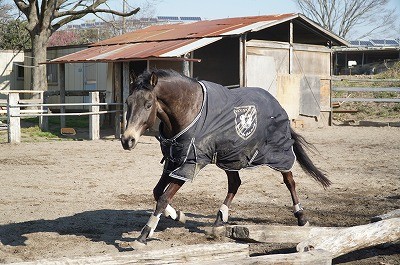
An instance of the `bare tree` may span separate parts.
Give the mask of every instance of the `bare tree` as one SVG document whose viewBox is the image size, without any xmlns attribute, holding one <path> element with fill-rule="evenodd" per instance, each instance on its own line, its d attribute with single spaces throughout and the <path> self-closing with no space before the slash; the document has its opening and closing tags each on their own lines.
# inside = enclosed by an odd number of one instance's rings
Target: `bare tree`
<svg viewBox="0 0 400 265">
<path fill-rule="evenodd" d="M 348 37 L 349 33 L 355 34 L 357 29 L 368 28 L 368 30 L 362 34 L 357 36 L 352 36 L 352 38 L 362 38 L 370 35 L 374 33 L 383 32 L 394 27 L 397 27 L 396 22 L 397 20 L 396 9 L 390 9 L 388 6 L 389 0 L 294 0 L 300 8 L 304 14 L 317 22 L 327 29 L 344 38 Z"/>
<path fill-rule="evenodd" d="M 46 49 L 50 36 L 61 27 L 69 22 L 83 18 L 87 14 L 107 13 L 126 17 L 138 13 L 139 7 L 129 12 L 121 12 L 111 9 L 110 7 L 102 8 L 103 5 L 106 5 L 107 0 L 13 0 L 18 8 L 27 18 L 27 29 L 30 35 L 32 47 L 33 66 L 32 75 L 32 81 L 31 85 L 33 90 L 47 90 L 46 66 L 39 63 L 45 62 L 46 58 Z"/>
</svg>

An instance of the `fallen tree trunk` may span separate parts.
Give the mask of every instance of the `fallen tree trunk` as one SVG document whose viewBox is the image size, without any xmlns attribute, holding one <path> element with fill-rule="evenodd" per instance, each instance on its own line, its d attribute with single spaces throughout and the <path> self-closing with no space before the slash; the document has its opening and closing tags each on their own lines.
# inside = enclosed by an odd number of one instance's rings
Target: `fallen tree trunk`
<svg viewBox="0 0 400 265">
<path fill-rule="evenodd" d="M 69 258 L 53 259 L 42 260 L 30 262 L 17 263 L 21 265 L 30 265 L 37 264 L 46 265 L 55 264 L 60 265 L 97 264 L 101 265 L 118 264 L 132 264 L 136 263 L 141 264 L 179 264 L 191 262 L 193 263 L 200 264 L 210 261 L 217 261 L 221 264 L 227 259 L 241 260 L 249 257 L 249 249 L 247 244 L 225 243 L 219 244 L 204 244 L 180 246 L 159 250 L 145 250 L 122 253 L 114 255 L 108 255 L 92 257 Z"/>
<path fill-rule="evenodd" d="M 371 222 L 377 222 L 382 220 L 386 220 L 387 219 L 400 217 L 400 209 L 395 209 L 397 210 L 394 210 L 385 214 L 379 215 L 371 218 Z"/>
<path fill-rule="evenodd" d="M 346 228 L 340 229 L 335 235 L 329 234 L 330 235 L 322 234 L 308 238 L 297 245 L 297 251 L 302 252 L 317 249 L 322 249 L 331 252 L 333 258 L 337 257 L 356 250 L 381 244 L 391 242 L 398 241 L 400 238 L 400 218 L 393 218 L 369 224 Z"/>
<path fill-rule="evenodd" d="M 329 235 L 333 235 L 343 228 L 335 227 L 317 227 L 305 226 L 301 227 L 297 226 L 266 225 L 265 225 L 239 225 L 235 226 L 226 227 L 226 231 L 223 231 L 224 235 L 232 238 L 250 242 L 278 243 L 294 243 L 296 244 L 308 238 L 311 238 L 321 234 Z"/>
<path fill-rule="evenodd" d="M 283 265 L 281 264 L 290 265 L 332 265 L 332 258 L 330 253 L 326 251 L 322 250 L 315 250 L 313 251 L 305 252 L 301 253 L 281 254 L 267 255 L 252 257 L 237 260 L 233 259 L 224 260 L 222 264 L 221 261 L 204 262 L 202 265 L 219 265 L 223 264 L 236 265 L 257 265 L 261 264 L 266 265 Z"/>
</svg>

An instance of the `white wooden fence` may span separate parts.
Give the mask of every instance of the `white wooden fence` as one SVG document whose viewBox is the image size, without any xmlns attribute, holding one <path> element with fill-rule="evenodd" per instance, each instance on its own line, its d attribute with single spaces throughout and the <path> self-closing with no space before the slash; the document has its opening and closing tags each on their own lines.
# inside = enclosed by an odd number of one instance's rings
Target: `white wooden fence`
<svg viewBox="0 0 400 265">
<path fill-rule="evenodd" d="M 108 110 L 100 111 L 100 106 L 110 106 L 112 105 L 121 106 L 121 103 L 100 103 L 99 92 L 89 92 L 90 103 L 70 103 L 48 104 L 43 103 L 43 91 L 29 91 L 29 93 L 40 93 L 39 99 L 31 100 L 26 100 L 20 99 L 20 93 L 27 93 L 27 91 L 13 91 L 11 90 L 6 93 L 8 94 L 7 105 L 8 137 L 8 143 L 17 143 L 21 142 L 21 117 L 30 117 L 35 116 L 39 117 L 39 126 L 42 128 L 47 128 L 47 120 L 43 117 L 55 116 L 59 116 L 63 117 L 68 116 L 80 116 L 89 115 L 89 139 L 95 140 L 100 138 L 100 114 L 123 112 L 121 110 Z M 64 109 L 69 106 L 89 106 L 89 112 L 69 113 L 62 112 L 60 113 L 50 113 L 48 110 L 49 107 L 60 107 Z M 29 109 L 34 107 L 38 109 Z"/>
</svg>

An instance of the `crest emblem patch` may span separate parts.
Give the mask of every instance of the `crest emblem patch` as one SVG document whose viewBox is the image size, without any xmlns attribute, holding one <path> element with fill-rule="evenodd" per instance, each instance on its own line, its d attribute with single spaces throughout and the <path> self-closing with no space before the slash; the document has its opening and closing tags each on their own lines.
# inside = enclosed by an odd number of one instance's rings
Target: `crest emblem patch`
<svg viewBox="0 0 400 265">
<path fill-rule="evenodd" d="M 255 106 L 253 105 L 249 105 L 251 106 L 245 106 L 235 107 L 233 111 L 234 111 L 235 115 L 235 128 L 237 133 L 242 139 L 247 140 L 255 131 L 257 127 L 257 111 Z"/>
</svg>

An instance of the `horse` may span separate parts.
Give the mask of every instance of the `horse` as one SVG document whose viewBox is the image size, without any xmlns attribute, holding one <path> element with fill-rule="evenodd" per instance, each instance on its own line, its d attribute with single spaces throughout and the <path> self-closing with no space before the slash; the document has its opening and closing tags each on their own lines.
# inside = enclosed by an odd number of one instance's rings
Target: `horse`
<svg viewBox="0 0 400 265">
<path fill-rule="evenodd" d="M 293 204 L 293 212 L 299 226 L 307 225 L 308 223 L 295 189 L 295 183 L 291 169 L 296 159 L 305 172 L 326 188 L 332 183 L 323 172 L 315 166 L 305 151 L 311 144 L 291 128 L 289 119 L 285 111 L 274 97 L 263 88 L 240 88 L 230 89 L 208 81 L 199 81 L 172 70 L 154 69 L 143 71 L 130 85 L 130 94 L 127 98 L 126 128 L 121 137 L 122 147 L 126 150 L 132 150 L 138 143 L 140 136 L 155 124 L 157 116 L 161 121 L 159 128 L 159 140 L 163 156 L 164 170 L 153 191 L 156 207 L 135 242 L 136 246 L 147 245 L 147 239 L 153 235 L 162 214 L 177 221 L 185 222 L 184 214 L 171 206 L 172 198 L 186 181 L 192 181 L 202 168 L 209 164 L 214 163 L 225 171 L 228 181 L 227 194 L 218 212 L 213 227 L 220 227 L 228 223 L 229 207 L 241 184 L 239 170 L 248 167 L 266 165 L 280 172 L 290 193 Z"/>
</svg>

